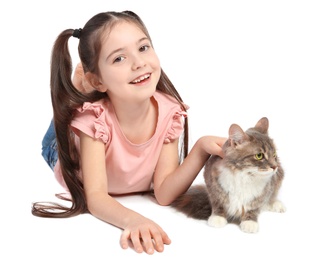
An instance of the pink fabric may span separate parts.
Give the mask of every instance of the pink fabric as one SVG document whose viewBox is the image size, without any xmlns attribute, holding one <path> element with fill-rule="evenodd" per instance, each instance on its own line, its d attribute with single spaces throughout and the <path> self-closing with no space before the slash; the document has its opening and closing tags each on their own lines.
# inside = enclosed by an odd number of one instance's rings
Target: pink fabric
<svg viewBox="0 0 318 260">
<path fill-rule="evenodd" d="M 106 167 L 108 182 L 108 191 L 112 194 L 122 194 L 134 192 L 148 191 L 151 187 L 153 175 L 163 144 L 180 137 L 183 131 L 183 119 L 188 115 L 182 109 L 179 103 L 173 98 L 160 92 L 155 92 L 154 97 L 158 104 L 158 118 L 157 127 L 155 132 L 151 139 L 144 143 L 136 145 L 127 140 L 122 132 L 111 103 L 107 101 L 100 101 L 93 103 L 84 103 L 77 113 L 71 124 L 78 140 L 78 132 L 79 130 L 92 137 L 100 140 L 105 143 L 106 159 Z M 66 188 L 65 184 L 61 175 L 60 166 L 58 162 L 54 169 L 56 177 L 60 184 Z"/>
</svg>

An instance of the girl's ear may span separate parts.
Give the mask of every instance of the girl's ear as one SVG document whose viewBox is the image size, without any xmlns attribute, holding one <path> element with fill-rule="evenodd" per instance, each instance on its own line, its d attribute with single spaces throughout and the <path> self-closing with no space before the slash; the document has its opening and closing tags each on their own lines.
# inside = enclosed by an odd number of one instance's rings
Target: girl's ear
<svg viewBox="0 0 318 260">
<path fill-rule="evenodd" d="M 96 75 L 90 72 L 86 72 L 84 78 L 85 76 L 85 81 L 87 81 L 89 85 L 90 85 L 95 89 L 98 91 L 102 92 L 106 92 L 107 88 L 106 86 L 102 84 Z"/>
</svg>

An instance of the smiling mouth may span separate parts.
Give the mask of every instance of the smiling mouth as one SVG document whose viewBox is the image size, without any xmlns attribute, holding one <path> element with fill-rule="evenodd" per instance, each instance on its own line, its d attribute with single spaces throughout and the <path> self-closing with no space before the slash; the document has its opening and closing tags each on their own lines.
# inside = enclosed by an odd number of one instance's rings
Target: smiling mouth
<svg viewBox="0 0 318 260">
<path fill-rule="evenodd" d="M 144 81 L 150 78 L 150 74 L 146 74 L 144 75 L 139 77 L 131 82 L 131 84 L 136 84 Z"/>
</svg>

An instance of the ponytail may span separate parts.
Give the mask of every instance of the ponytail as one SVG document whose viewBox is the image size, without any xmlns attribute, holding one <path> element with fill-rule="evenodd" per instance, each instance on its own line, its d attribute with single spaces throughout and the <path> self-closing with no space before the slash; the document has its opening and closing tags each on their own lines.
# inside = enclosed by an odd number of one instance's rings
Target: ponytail
<svg viewBox="0 0 318 260">
<path fill-rule="evenodd" d="M 69 29 L 62 32 L 58 37 L 53 47 L 51 58 L 51 76 L 50 81 L 51 93 L 51 97 L 53 109 L 53 119 L 55 128 L 57 143 L 59 160 L 63 177 L 71 196 L 70 200 L 72 204 L 69 208 L 56 203 L 34 203 L 32 210 L 33 215 L 44 217 L 69 217 L 88 212 L 83 186 L 78 174 L 79 168 L 79 156 L 74 143 L 74 134 L 69 127 L 73 117 L 73 111 L 81 104 L 87 100 L 87 96 L 78 91 L 73 85 L 71 80 L 72 72 L 72 64 L 68 46 L 68 39 L 73 36 L 74 30 Z M 57 195 L 59 198 L 66 199 L 64 196 Z"/>
</svg>

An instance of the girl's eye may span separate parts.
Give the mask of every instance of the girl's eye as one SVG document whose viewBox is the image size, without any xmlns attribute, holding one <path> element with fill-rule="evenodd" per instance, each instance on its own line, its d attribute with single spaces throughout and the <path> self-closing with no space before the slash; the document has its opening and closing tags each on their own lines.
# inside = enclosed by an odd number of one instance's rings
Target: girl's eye
<svg viewBox="0 0 318 260">
<path fill-rule="evenodd" d="M 257 153 L 259 154 L 255 154 L 254 156 L 256 160 L 262 160 L 264 156 L 263 153 Z"/>
<path fill-rule="evenodd" d="M 150 46 L 148 45 L 142 45 L 144 46 L 140 47 L 139 51 L 140 49 L 140 52 L 143 52 L 149 49 Z"/>
<path fill-rule="evenodd" d="M 120 62 L 124 60 L 124 57 L 122 56 L 117 57 L 114 61 L 114 63 Z"/>
</svg>

